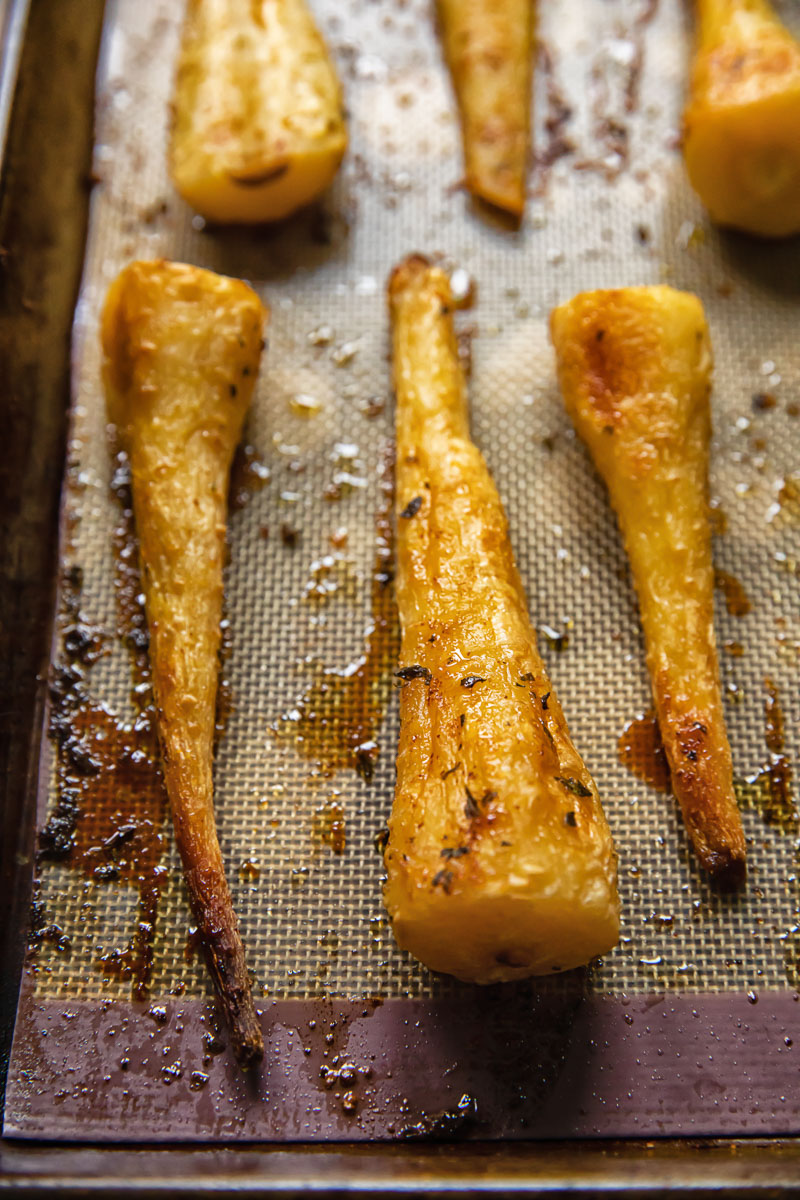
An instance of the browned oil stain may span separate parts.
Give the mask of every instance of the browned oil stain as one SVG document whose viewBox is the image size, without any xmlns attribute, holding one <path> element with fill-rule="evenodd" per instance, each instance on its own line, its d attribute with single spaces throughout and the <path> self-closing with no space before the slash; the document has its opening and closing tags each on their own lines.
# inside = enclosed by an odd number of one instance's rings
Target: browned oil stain
<svg viewBox="0 0 800 1200">
<path fill-rule="evenodd" d="M 241 863 L 239 867 L 239 877 L 242 882 L 256 883 L 259 879 L 261 874 L 261 869 L 256 861 L 252 858 L 248 858 Z"/>
<path fill-rule="evenodd" d="M 800 831 L 800 816 L 793 795 L 793 771 L 791 762 L 785 752 L 784 718 L 778 688 L 769 676 L 763 681 L 766 695 L 764 706 L 764 736 L 769 755 L 767 762 L 753 775 L 745 780 L 736 782 L 737 799 L 742 808 L 756 809 L 766 824 L 795 839 Z M 800 988 L 800 934 L 796 925 L 784 938 L 784 962 L 788 982 L 795 988 Z M 793 870 L 789 880 L 794 896 L 796 921 L 800 914 L 800 844 L 795 840 Z"/>
<path fill-rule="evenodd" d="M 49 734 L 56 747 L 56 803 L 39 835 L 40 856 L 60 861 L 97 882 L 116 882 L 139 890 L 139 910 L 136 928 L 127 947 L 100 955 L 95 964 L 103 973 L 133 980 L 135 997 L 144 998 L 152 970 L 152 953 L 158 897 L 166 875 L 159 865 L 163 847 L 161 831 L 167 802 L 159 768 L 153 709 L 143 700 L 149 689 L 134 689 L 139 701 L 136 717 L 128 722 L 89 698 L 88 677 L 92 666 L 105 651 L 104 637 L 84 620 L 80 611 L 81 574 L 75 568 L 67 574 L 62 587 L 62 653 L 51 674 Z"/>
<path fill-rule="evenodd" d="M 670 792 L 670 773 L 655 713 L 652 709 L 626 723 L 618 740 L 618 760 L 635 776 L 661 792 Z"/>
<path fill-rule="evenodd" d="M 238 511 L 245 507 L 255 492 L 261 490 L 270 482 L 271 474 L 269 469 L 262 460 L 257 450 L 250 444 L 240 444 L 235 453 L 231 469 L 228 503 L 231 511 Z"/>
<path fill-rule="evenodd" d="M 133 995 L 136 1000 L 146 1000 L 153 967 L 155 930 L 161 889 L 166 880 L 166 868 L 157 865 L 150 876 L 141 878 L 137 926 L 127 946 L 123 949 L 115 948 L 97 957 L 94 965 L 106 977 L 114 977 L 131 981 Z"/>
<path fill-rule="evenodd" d="M 751 611 L 752 605 L 740 581 L 730 573 L 718 569 L 714 571 L 715 587 L 723 593 L 727 610 L 730 615 L 743 616 Z"/>
<path fill-rule="evenodd" d="M 779 490 L 775 501 L 769 514 L 770 520 L 775 520 L 779 523 L 797 525 L 800 521 L 800 478 L 787 477 L 783 482 Z"/>
<path fill-rule="evenodd" d="M 394 454 L 388 448 L 383 456 L 380 501 L 375 520 L 375 557 L 371 583 L 371 621 L 362 654 L 345 668 L 323 668 L 292 710 L 283 714 L 272 730 L 277 736 L 289 740 L 300 755 L 315 762 L 325 776 L 341 769 L 354 768 L 368 781 L 372 776 L 379 751 L 376 737 L 392 692 L 392 672 L 397 658 L 399 638 L 392 587 L 394 556 L 391 514 L 393 498 Z"/>
<path fill-rule="evenodd" d="M 346 826 L 344 809 L 338 799 L 332 798 L 314 811 L 312 822 L 312 835 L 314 840 L 330 847 L 333 853 L 339 855 L 344 853 L 346 846 Z"/>
<path fill-rule="evenodd" d="M 105 976 L 132 980 L 134 998 L 145 999 L 152 972 L 154 939 L 160 893 L 168 875 L 160 863 L 166 841 L 162 830 L 169 806 L 162 777 L 148 653 L 149 641 L 139 568 L 139 549 L 135 531 L 128 459 L 123 451 L 116 455 L 111 489 L 119 504 L 112 539 L 115 567 L 116 633 L 131 655 L 133 720 L 127 721 L 89 698 L 88 676 L 91 666 L 105 650 L 103 635 L 89 627 L 80 612 L 81 577 L 78 569 L 69 572 L 62 587 L 62 653 L 52 672 L 50 734 L 57 747 L 56 781 L 57 801 L 40 835 L 41 857 L 57 859 L 98 882 L 116 882 L 139 890 L 139 908 L 136 926 L 127 946 L 99 954 L 94 965 Z M 215 732 L 217 742 L 223 733 L 232 705 L 229 683 L 223 677 L 218 690 Z M 252 475 L 263 487 L 263 473 L 252 468 L 256 460 L 246 449 L 243 456 L 245 479 Z M 223 666 L 230 653 L 230 625 L 223 620 L 220 661 Z"/>
<path fill-rule="evenodd" d="M 727 515 L 720 505 L 718 501 L 711 500 L 709 507 L 709 518 L 713 536 L 722 536 L 727 532 L 728 526 L 728 519 Z"/>
<path fill-rule="evenodd" d="M 767 824 L 778 827 L 782 832 L 793 833 L 800 828 L 800 816 L 794 802 L 792 785 L 793 775 L 791 762 L 785 752 L 784 720 L 777 687 L 768 676 L 764 681 L 766 696 L 764 708 L 765 724 L 764 736 L 769 753 L 768 761 L 752 776 L 739 785 L 742 806 L 756 809 Z"/>
<path fill-rule="evenodd" d="M 556 66 L 554 50 L 540 37 L 537 48 L 537 65 L 545 86 L 545 96 L 546 110 L 544 118 L 545 144 L 535 155 L 537 181 L 535 187 L 535 194 L 542 197 L 547 191 L 550 169 L 559 159 L 575 152 L 575 142 L 567 135 L 567 126 L 573 115 L 572 107 L 567 101 L 556 76 Z"/>
</svg>

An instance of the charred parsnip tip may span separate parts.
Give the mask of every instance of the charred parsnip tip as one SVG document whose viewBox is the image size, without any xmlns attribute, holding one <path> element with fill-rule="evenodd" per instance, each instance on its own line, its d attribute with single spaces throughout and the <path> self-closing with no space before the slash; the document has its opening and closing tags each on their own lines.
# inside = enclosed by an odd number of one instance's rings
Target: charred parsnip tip
<svg viewBox="0 0 800 1200">
<path fill-rule="evenodd" d="M 713 575 L 708 499 L 708 474 L 712 353 L 702 304 L 695 296 L 666 287 L 644 287 L 583 293 L 551 313 L 551 331 L 565 406 L 608 488 L 628 552 L 638 596 L 656 712 L 677 799 L 700 862 L 725 887 L 739 886 L 745 876 L 745 841 L 733 789 L 731 755 L 725 728 L 713 625 Z"/>
<path fill-rule="evenodd" d="M 780 22 L 767 0 L 697 0 L 697 45 L 692 69 L 689 100 L 684 116 L 684 153 L 689 179 L 714 221 L 765 237 L 781 237 L 800 232 L 800 44 Z"/>
<path fill-rule="evenodd" d="M 396 396 L 397 596 L 401 624 L 400 729 L 396 790 L 385 852 L 385 900 L 397 942 L 430 968 L 481 984 L 570 969 L 610 949 L 618 940 L 619 922 L 615 851 L 594 782 L 569 737 L 564 716 L 539 655 L 499 496 L 480 452 L 470 439 L 465 383 L 457 355 L 450 288 L 444 272 L 415 256 L 395 268 L 389 286 Z"/>
<path fill-rule="evenodd" d="M 175 186 L 184 199 L 206 218 L 221 223 L 257 223 L 282 219 L 318 196 L 333 179 L 345 151 L 347 141 L 339 83 L 330 56 L 304 0 L 189 0 L 179 56 L 173 103 L 174 116 L 170 152 L 170 167 Z"/>
<path fill-rule="evenodd" d="M 191 906 L 238 1060 L 245 1066 L 263 1056 L 263 1044 L 236 919 L 226 879 L 214 820 L 212 767 L 229 472 L 258 371 L 266 311 L 249 286 L 194 267 L 162 262 L 135 262 L 122 271 L 109 290 L 101 322 L 108 415 L 129 458 L 142 581 L 150 640 L 149 650 L 165 781 Z"/>
<path fill-rule="evenodd" d="M 533 0 L 435 0 L 445 57 L 451 72 L 462 124 L 466 186 L 474 195 L 520 218 L 524 210 L 530 135 L 530 103 L 534 22 Z"/>
</svg>

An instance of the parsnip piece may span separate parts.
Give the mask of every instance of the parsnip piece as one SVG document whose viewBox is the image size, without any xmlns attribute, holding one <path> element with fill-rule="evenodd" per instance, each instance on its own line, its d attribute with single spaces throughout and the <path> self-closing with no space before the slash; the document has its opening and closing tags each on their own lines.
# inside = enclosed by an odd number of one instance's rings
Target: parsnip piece
<svg viewBox="0 0 800 1200">
<path fill-rule="evenodd" d="M 398 554 L 397 596 L 401 622 L 401 722 L 396 791 L 385 852 L 385 900 L 397 942 L 431 968 L 476 983 L 490 983 L 573 968 L 612 948 L 620 930 L 615 851 L 593 780 L 570 739 L 565 720 L 539 654 L 509 540 L 505 513 L 483 457 L 470 439 L 465 384 L 457 356 L 447 277 L 421 257 L 411 257 L 395 269 L 389 285 L 396 390 Z"/>
<path fill-rule="evenodd" d="M 690 97 L 684 116 L 684 154 L 690 181 L 715 222 L 767 237 L 780 237 L 800 232 L 800 44 L 779 21 L 767 0 L 697 0 L 698 38 L 691 76 Z"/>
<path fill-rule="evenodd" d="M 149 650 L 166 787 L 194 917 L 239 1061 L 245 1066 L 263 1055 L 263 1042 L 253 1004 L 248 973 L 215 828 L 212 766 L 229 471 L 257 375 L 266 311 L 248 285 L 191 266 L 162 262 L 134 262 L 121 272 L 109 290 L 101 322 L 108 415 L 130 460 L 134 512 L 150 642 Z"/>
<path fill-rule="evenodd" d="M 691 838 L 701 863 L 723 886 L 736 887 L 745 875 L 745 842 L 732 784 L 731 754 L 725 728 L 713 625 L 713 575 L 707 494 L 710 429 L 711 346 L 702 305 L 695 296 L 666 287 L 644 287 L 583 293 L 551 313 L 551 330 L 565 405 L 608 488 L 629 556 L 639 600 L 656 711 L 673 784 Z"/>
<path fill-rule="evenodd" d="M 175 186 L 184 199 L 206 218 L 222 223 L 253 223 L 280 220 L 311 201 L 329 185 L 339 167 L 347 142 L 339 83 L 327 49 L 304 0 L 189 0 L 176 78 L 170 165 Z"/>
<path fill-rule="evenodd" d="M 534 24 L 533 0 L 437 0 L 437 13 L 445 55 L 453 80 L 462 126 L 466 186 L 475 195 L 519 218 L 523 214 L 530 139 L 530 102 Z"/>
</svg>

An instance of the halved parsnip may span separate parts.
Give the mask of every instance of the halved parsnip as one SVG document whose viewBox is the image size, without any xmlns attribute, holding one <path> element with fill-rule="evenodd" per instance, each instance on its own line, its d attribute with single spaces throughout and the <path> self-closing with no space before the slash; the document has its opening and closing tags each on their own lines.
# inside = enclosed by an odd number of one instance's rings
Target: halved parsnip
<svg viewBox="0 0 800 1200">
<path fill-rule="evenodd" d="M 176 76 L 170 167 L 175 186 L 184 199 L 206 218 L 222 223 L 255 223 L 280 220 L 317 197 L 333 179 L 347 145 L 339 82 L 327 49 L 304 0 L 189 0 Z"/>
<path fill-rule="evenodd" d="M 114 280 L 101 319 L 108 415 L 130 460 L 133 504 L 150 641 L 149 650 L 165 781 L 193 913 L 238 1059 L 244 1066 L 263 1055 L 262 1037 L 253 1004 L 244 953 L 226 879 L 214 821 L 212 768 L 229 471 L 258 371 L 266 309 L 248 285 L 191 266 L 162 262 L 133 262 Z"/>
<path fill-rule="evenodd" d="M 398 567 L 397 596 L 401 625 L 401 721 L 396 790 L 385 852 L 385 901 L 398 943 L 431 968 L 473 982 L 488 983 L 573 968 L 610 949 L 618 940 L 619 922 L 615 851 L 593 780 L 570 739 L 565 720 L 539 654 L 509 540 L 505 513 L 483 457 L 470 439 L 465 384 L 457 354 L 447 276 L 416 255 L 396 267 L 389 284 L 396 394 Z"/>
<path fill-rule="evenodd" d="M 700 862 L 723 886 L 737 886 L 745 875 L 745 842 L 732 784 L 731 754 L 725 728 L 713 625 L 713 574 L 708 503 L 708 473 L 712 353 L 702 304 L 695 296 L 666 287 L 643 287 L 583 293 L 551 313 L 551 333 L 557 356 L 559 380 L 567 410 L 608 487 L 629 556 L 640 605 L 656 712 L 675 791 Z"/>
<path fill-rule="evenodd" d="M 534 17 L 533 0 L 436 0 L 444 52 L 453 80 L 462 126 L 466 185 L 473 194 L 519 218 L 524 210 L 530 134 L 530 103 Z"/>
<path fill-rule="evenodd" d="M 800 44 L 778 20 L 767 0 L 697 0 L 698 38 L 691 76 L 690 97 L 684 116 L 684 153 L 689 179 L 715 222 L 763 236 L 778 237 L 800 232 Z"/>
</svg>

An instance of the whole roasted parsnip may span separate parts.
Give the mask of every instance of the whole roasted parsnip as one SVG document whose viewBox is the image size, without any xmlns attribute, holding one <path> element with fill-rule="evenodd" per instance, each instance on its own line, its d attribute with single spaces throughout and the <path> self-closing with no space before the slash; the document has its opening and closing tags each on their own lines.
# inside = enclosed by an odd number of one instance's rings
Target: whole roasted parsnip
<svg viewBox="0 0 800 1200">
<path fill-rule="evenodd" d="M 193 913 L 238 1060 L 245 1065 L 263 1056 L 263 1043 L 251 995 L 250 983 L 214 823 L 212 767 L 229 472 L 258 370 L 266 312 L 256 294 L 245 284 L 184 264 L 136 261 L 122 271 L 110 288 L 101 321 L 108 414 L 130 462 L 134 514 L 150 643 L 149 650 L 165 781 Z"/>
<path fill-rule="evenodd" d="M 684 153 L 689 179 L 714 221 L 762 236 L 779 237 L 800 232 L 800 44 L 780 22 L 767 0 L 697 0 L 698 36 L 691 76 L 689 101 L 684 116 Z"/>
<path fill-rule="evenodd" d="M 437 0 L 437 12 L 445 56 L 452 76 L 462 124 L 466 186 L 475 195 L 519 218 L 524 210 L 530 135 L 530 104 L 534 18 L 533 0 Z"/>
<path fill-rule="evenodd" d="M 593 780 L 570 739 L 563 714 L 537 649 L 500 499 L 482 456 L 470 438 L 465 384 L 456 349 L 447 276 L 420 257 L 410 257 L 396 268 L 389 283 L 396 396 L 397 468 L 397 598 L 401 622 L 400 729 L 396 790 L 385 852 L 385 900 L 397 942 L 431 968 L 482 984 L 563 970 L 585 963 L 617 943 L 619 922 L 615 851 Z"/>
<path fill-rule="evenodd" d="M 608 488 L 629 556 L 639 600 L 656 711 L 673 784 L 692 842 L 703 866 L 724 886 L 736 887 L 745 875 L 745 842 L 733 789 L 731 756 L 723 714 L 713 622 L 713 574 L 707 493 L 710 422 L 711 345 L 702 305 L 695 296 L 665 287 L 644 287 L 583 293 L 551 313 L 551 333 L 557 356 L 559 379 L 566 407 Z"/>
<path fill-rule="evenodd" d="M 347 141 L 339 83 L 327 49 L 304 0 L 189 0 L 178 64 L 173 103 L 174 115 L 169 159 L 174 185 L 187 202 L 209 220 L 226 223 L 255 223 L 279 220 L 311 201 L 327 187 L 338 169 Z"/>
</svg>

